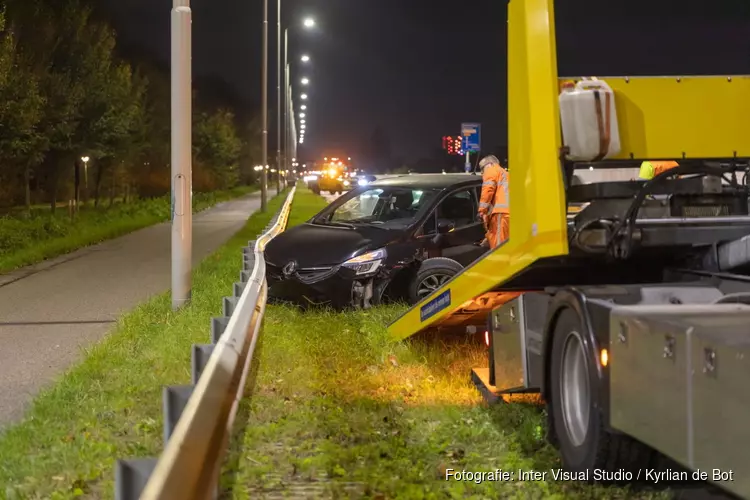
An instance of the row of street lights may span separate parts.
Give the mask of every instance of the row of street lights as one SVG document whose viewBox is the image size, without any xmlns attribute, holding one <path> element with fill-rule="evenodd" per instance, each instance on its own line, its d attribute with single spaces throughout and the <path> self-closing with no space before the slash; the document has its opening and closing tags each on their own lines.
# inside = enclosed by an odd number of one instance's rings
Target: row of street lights
<svg viewBox="0 0 750 500">
<path fill-rule="evenodd" d="M 291 99 L 290 66 L 288 59 L 288 28 L 284 29 L 283 58 L 282 63 L 281 22 L 281 0 L 277 0 L 277 154 L 276 163 L 279 171 L 289 172 L 290 168 L 290 157 L 295 156 L 297 141 L 295 131 Z M 262 142 L 262 165 L 268 165 L 268 24 L 268 0 L 263 0 L 263 47 L 262 70 L 262 121 L 263 125 Z M 261 211 L 267 211 L 267 169 L 261 169 Z M 284 137 L 284 160 L 282 160 L 282 108 L 281 95 L 282 68 L 284 72 L 284 105 L 283 109 Z M 303 144 L 306 128 L 305 113 L 300 113 L 300 131 L 299 144 Z M 315 20 L 308 18 L 303 21 L 303 26 L 308 29 L 315 27 Z M 310 84 L 309 78 L 305 77 L 301 79 L 301 85 L 306 86 Z M 280 193 L 280 174 L 276 179 L 276 192 Z M 309 63 L 311 58 L 307 55 L 303 55 L 300 60 L 304 63 Z M 308 96 L 303 93 L 300 98 L 305 101 Z M 307 106 L 303 104 L 300 109 L 306 110 Z"/>
</svg>

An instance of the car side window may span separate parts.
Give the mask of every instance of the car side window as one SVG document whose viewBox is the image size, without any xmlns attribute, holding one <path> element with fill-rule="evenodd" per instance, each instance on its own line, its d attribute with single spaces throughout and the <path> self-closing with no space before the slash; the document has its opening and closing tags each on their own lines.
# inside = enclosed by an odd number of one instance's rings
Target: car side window
<svg viewBox="0 0 750 500">
<path fill-rule="evenodd" d="M 474 188 L 457 191 L 451 194 L 439 203 L 436 209 L 427 219 L 423 227 L 423 234 L 427 235 L 436 233 L 436 225 L 437 219 L 445 219 L 451 221 L 457 229 L 473 224 L 477 221 L 477 212 L 478 204 Z"/>
</svg>

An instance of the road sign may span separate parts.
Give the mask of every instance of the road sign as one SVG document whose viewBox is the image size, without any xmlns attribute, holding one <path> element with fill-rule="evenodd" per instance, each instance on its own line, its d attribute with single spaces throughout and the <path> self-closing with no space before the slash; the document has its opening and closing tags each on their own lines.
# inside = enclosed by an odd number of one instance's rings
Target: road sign
<svg viewBox="0 0 750 500">
<path fill-rule="evenodd" d="M 480 135 L 481 125 L 478 123 L 462 123 L 461 128 L 463 151 L 479 152 L 481 148 L 481 133 Z"/>
</svg>

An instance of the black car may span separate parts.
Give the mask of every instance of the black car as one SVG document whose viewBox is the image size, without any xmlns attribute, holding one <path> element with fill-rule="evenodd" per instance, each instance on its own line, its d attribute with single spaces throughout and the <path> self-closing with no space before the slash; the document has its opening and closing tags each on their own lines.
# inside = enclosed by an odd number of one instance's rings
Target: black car
<svg viewBox="0 0 750 500">
<path fill-rule="evenodd" d="M 354 189 L 339 198 L 307 222 L 281 233 L 266 246 L 265 255 L 270 293 L 273 298 L 298 302 L 303 299 L 310 303 L 322 303 L 338 307 L 367 307 L 380 303 L 387 298 L 414 303 L 429 295 L 485 251 L 480 245 L 485 235 L 483 224 L 477 213 L 482 177 L 466 174 L 421 174 L 386 178 Z"/>
</svg>

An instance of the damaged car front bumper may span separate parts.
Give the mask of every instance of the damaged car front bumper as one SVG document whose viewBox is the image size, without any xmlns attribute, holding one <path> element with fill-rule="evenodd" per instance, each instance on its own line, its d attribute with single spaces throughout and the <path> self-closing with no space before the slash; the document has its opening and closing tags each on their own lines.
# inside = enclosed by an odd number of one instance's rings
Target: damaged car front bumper
<svg viewBox="0 0 750 500">
<path fill-rule="evenodd" d="M 353 307 L 368 308 L 378 303 L 384 284 L 388 282 L 391 273 L 384 263 L 387 256 L 385 249 L 379 249 L 353 258 L 340 265 L 325 267 L 297 268 L 294 261 L 282 266 L 266 262 L 267 277 L 272 297 L 282 300 L 293 301 L 305 300 L 313 304 L 328 304 L 337 308 Z"/>
</svg>

